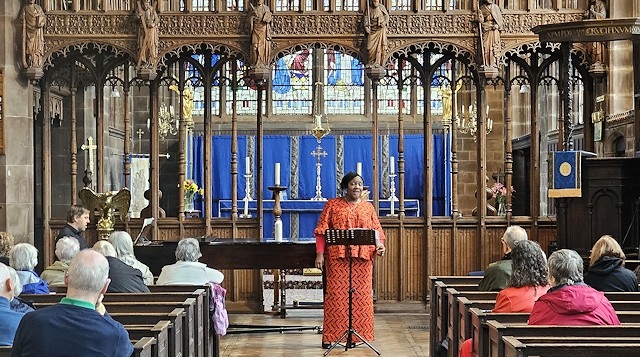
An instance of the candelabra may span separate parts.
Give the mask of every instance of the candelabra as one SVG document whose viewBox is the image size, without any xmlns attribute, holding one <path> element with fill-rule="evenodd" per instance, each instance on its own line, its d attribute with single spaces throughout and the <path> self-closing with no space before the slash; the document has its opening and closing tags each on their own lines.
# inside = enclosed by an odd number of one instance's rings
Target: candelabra
<svg viewBox="0 0 640 357">
<path fill-rule="evenodd" d="M 252 201 L 251 192 L 251 181 L 252 175 L 251 173 L 247 173 L 244 175 L 245 179 L 245 197 L 243 198 L 244 204 L 244 209 L 243 214 L 240 215 L 241 218 L 250 218 L 252 217 L 250 213 L 249 212 L 249 202 Z"/>
<path fill-rule="evenodd" d="M 175 116 L 173 105 L 170 105 L 168 109 L 164 103 L 161 103 L 158 115 L 158 130 L 159 136 L 162 141 L 166 136 L 170 134 L 175 136 L 178 132 L 179 126 L 179 120 Z M 150 120 L 147 120 L 147 126 L 148 130 L 151 130 Z"/>
<path fill-rule="evenodd" d="M 327 156 L 327 152 L 323 150 L 321 145 L 321 141 L 330 131 L 329 127 L 323 129 L 322 124 L 322 115 L 315 115 L 315 122 L 316 126 L 311 131 L 314 137 L 316 137 L 318 144 L 315 150 L 311 152 L 311 156 L 316 157 L 316 195 L 310 200 L 319 201 L 323 201 L 327 198 L 322 197 L 321 172 L 322 163 L 321 162 L 321 158 Z"/>
<path fill-rule="evenodd" d="M 398 176 L 394 173 L 390 173 L 392 174 L 389 174 L 390 180 L 390 195 L 388 199 L 389 199 L 390 203 L 390 213 L 386 216 L 397 216 L 397 214 L 395 214 L 395 201 L 399 201 L 395 194 L 396 190 L 395 185 L 395 177 Z"/>
<path fill-rule="evenodd" d="M 478 140 L 477 139 L 478 124 L 477 119 L 477 109 L 476 105 L 471 105 L 467 108 L 469 109 L 467 113 L 465 113 L 463 105 L 462 109 L 462 121 L 459 115 L 456 115 L 456 121 L 459 131 L 464 134 L 468 134 L 472 136 L 474 141 Z M 489 108 L 487 105 L 486 128 L 486 134 L 488 135 L 492 130 L 492 126 L 493 124 L 492 119 L 489 118 Z"/>
</svg>

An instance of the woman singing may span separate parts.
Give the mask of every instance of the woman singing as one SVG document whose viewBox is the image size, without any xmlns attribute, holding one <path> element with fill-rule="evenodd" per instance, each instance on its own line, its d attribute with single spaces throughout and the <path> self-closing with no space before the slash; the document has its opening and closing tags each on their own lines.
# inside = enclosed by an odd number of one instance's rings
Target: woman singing
<svg viewBox="0 0 640 357">
<path fill-rule="evenodd" d="M 339 187 L 345 192 L 343 197 L 335 198 L 328 201 L 324 208 L 314 232 L 316 239 L 316 267 L 320 269 L 325 265 L 326 283 L 326 293 L 324 297 L 324 320 L 322 344 L 323 348 L 327 348 L 341 337 L 348 328 L 349 259 L 352 256 L 353 312 L 353 329 L 367 341 L 372 341 L 374 337 L 374 323 L 372 285 L 373 259 L 376 255 L 383 255 L 385 251 L 384 241 L 385 236 L 373 205 L 366 200 L 367 192 L 363 190 L 363 178 L 355 172 L 349 172 L 343 178 Z M 371 245 L 355 245 L 350 247 L 350 252 L 346 252 L 346 247 L 342 245 L 333 245 L 325 247 L 325 233 L 327 229 L 357 229 L 376 229 L 379 234 L 379 242 L 377 246 Z M 351 343 L 361 342 L 356 336 Z"/>
</svg>

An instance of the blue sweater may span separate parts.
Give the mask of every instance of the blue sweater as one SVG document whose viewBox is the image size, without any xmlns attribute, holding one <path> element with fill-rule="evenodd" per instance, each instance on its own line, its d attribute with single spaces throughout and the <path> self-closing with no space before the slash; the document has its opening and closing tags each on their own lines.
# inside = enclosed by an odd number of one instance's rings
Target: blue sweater
<svg viewBox="0 0 640 357">
<path fill-rule="evenodd" d="M 0 345 L 5 346 L 9 346 L 13 344 L 15 334 L 19 324 L 24 315 L 24 313 L 17 312 L 10 310 L 10 304 L 9 300 L 3 297 L 0 297 Z"/>
<path fill-rule="evenodd" d="M 80 356 L 128 357 L 132 354 L 133 350 L 128 333 L 121 324 L 112 319 L 108 314 L 101 315 L 93 309 L 90 303 L 73 299 L 63 298 L 60 304 L 35 311 L 25 315 L 17 330 L 11 356 L 33 357 L 40 356 Z"/>
</svg>

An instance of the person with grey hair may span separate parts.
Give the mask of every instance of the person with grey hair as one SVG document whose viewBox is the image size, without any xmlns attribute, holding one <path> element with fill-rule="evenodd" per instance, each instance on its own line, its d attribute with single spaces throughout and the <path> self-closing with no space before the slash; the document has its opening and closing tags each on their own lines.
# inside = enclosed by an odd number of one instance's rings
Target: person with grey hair
<svg viewBox="0 0 640 357">
<path fill-rule="evenodd" d="M 65 279 L 67 293 L 58 304 L 31 312 L 23 318 L 16 333 L 12 350 L 12 356 L 50 356 L 53 350 L 57 356 L 80 356 L 129 357 L 134 350 L 124 326 L 111 318 L 108 313 L 101 314 L 96 308 L 102 306 L 101 302 L 110 282 L 108 277 L 109 267 L 107 260 L 100 254 L 92 250 L 82 250 L 71 260 Z"/>
<path fill-rule="evenodd" d="M 511 252 L 517 243 L 524 240 L 528 240 L 528 236 L 526 232 L 522 227 L 513 225 L 507 228 L 501 240 L 503 256 L 500 260 L 490 264 L 485 270 L 483 279 L 480 281 L 478 290 L 483 291 L 499 291 L 507 287 L 511 276 L 512 270 Z"/>
<path fill-rule="evenodd" d="M 27 313 L 35 310 L 35 307 L 31 301 L 27 301 L 19 297 L 23 290 L 23 286 L 17 273 L 15 269 L 8 265 L 7 267 L 10 273 L 10 277 L 14 286 L 13 293 L 13 298 L 10 302 L 10 307 L 12 311 L 23 313 Z"/>
<path fill-rule="evenodd" d="M 112 244 L 105 240 L 100 240 L 92 248 L 106 257 L 109 265 L 109 276 L 111 282 L 108 288 L 107 292 L 130 293 L 145 293 L 150 291 L 144 283 L 144 280 L 141 271 L 123 262 L 116 257 L 117 254 L 115 249 Z"/>
<path fill-rule="evenodd" d="M 583 282 L 583 260 L 577 252 L 567 249 L 561 249 L 551 254 L 548 261 L 549 280 L 552 288 L 535 303 L 528 322 L 531 325 L 620 325 L 620 322 L 612 305 L 602 292 L 596 290 Z"/>
<path fill-rule="evenodd" d="M 12 311 L 10 307 L 10 302 L 14 297 L 14 284 L 8 267 L 2 263 L 0 263 L 0 346 L 10 346 L 13 344 L 15 333 L 24 314 L 16 311 Z"/>
<path fill-rule="evenodd" d="M 28 243 L 19 243 L 12 248 L 10 254 L 10 264 L 17 272 L 23 285 L 23 294 L 47 294 L 50 292 L 47 282 L 40 277 L 34 270 L 38 262 L 38 250 L 32 245 Z"/>
<path fill-rule="evenodd" d="M 126 231 L 114 231 L 109 237 L 109 241 L 113 246 L 116 252 L 117 258 L 123 262 L 141 271 L 145 285 L 153 285 L 154 281 L 153 275 L 148 266 L 141 262 L 135 257 L 132 237 Z"/>
<path fill-rule="evenodd" d="M 78 241 L 74 237 L 63 237 L 56 242 L 55 254 L 58 260 L 48 267 L 42 272 L 41 277 L 51 286 L 64 286 L 64 275 L 68 268 L 68 265 L 72 258 L 81 250 Z"/>
<path fill-rule="evenodd" d="M 200 252 L 199 242 L 193 238 L 185 238 L 178 242 L 175 254 L 177 262 L 163 267 L 156 283 L 158 285 L 203 285 L 209 282 L 220 284 L 224 280 L 224 275 L 218 270 L 207 267 L 206 264 L 197 261 L 202 256 Z"/>
</svg>

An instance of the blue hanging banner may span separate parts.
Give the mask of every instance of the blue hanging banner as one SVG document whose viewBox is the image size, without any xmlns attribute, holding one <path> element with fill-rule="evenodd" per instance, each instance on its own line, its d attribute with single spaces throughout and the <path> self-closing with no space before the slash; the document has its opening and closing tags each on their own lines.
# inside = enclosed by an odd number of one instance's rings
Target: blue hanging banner
<svg viewBox="0 0 640 357">
<path fill-rule="evenodd" d="M 554 198 L 567 197 L 581 197 L 581 151 L 556 151 L 549 154 L 549 182 L 548 197 Z"/>
</svg>

